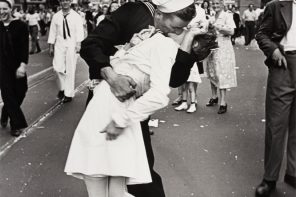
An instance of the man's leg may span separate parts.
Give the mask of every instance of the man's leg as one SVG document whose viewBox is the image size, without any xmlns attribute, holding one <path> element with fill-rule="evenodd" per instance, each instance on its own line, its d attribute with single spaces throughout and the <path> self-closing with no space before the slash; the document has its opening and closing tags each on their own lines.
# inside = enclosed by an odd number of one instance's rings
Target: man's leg
<svg viewBox="0 0 296 197">
<path fill-rule="evenodd" d="M 290 112 L 290 117 L 288 134 L 287 153 L 287 166 L 286 175 L 291 176 L 290 178 L 295 180 L 294 181 L 294 185 L 296 188 L 296 150 L 296 120 L 296 71 L 296 55 L 291 55 L 293 56 L 286 56 L 287 61 L 290 66 L 289 67 L 291 71 L 291 76 L 294 86 L 295 90 L 294 93 L 294 97 L 292 105 Z"/>
<path fill-rule="evenodd" d="M 245 45 L 247 45 L 251 42 L 249 40 L 250 38 L 250 32 L 249 23 L 247 20 L 245 23 Z"/>
<path fill-rule="evenodd" d="M 251 42 L 255 37 L 255 22 L 251 21 L 250 24 L 250 29 L 249 33 L 250 31 L 249 43 L 251 43 Z"/>
<path fill-rule="evenodd" d="M 13 78 L 15 74 L 7 74 L 2 76 L 5 79 L 1 79 L 6 82 L 1 84 L 1 92 L 3 100 L 5 107 L 10 119 L 11 129 L 13 130 L 22 129 L 28 126 L 24 115 L 20 107 L 21 104 L 24 98 L 25 93 L 27 90 L 27 81 L 26 77 L 21 79 L 17 79 Z"/>
<path fill-rule="evenodd" d="M 69 48 L 66 53 L 66 69 L 65 86 L 64 93 L 66 97 L 74 97 L 75 81 L 75 75 L 77 59 L 77 55 L 75 51 L 75 49 Z"/>
<path fill-rule="evenodd" d="M 266 118 L 265 159 L 265 170 L 264 179 L 270 181 L 277 181 L 278 179 L 284 152 L 285 137 L 287 132 L 288 126 L 291 107 L 294 98 L 295 92 L 295 88 L 291 87 L 290 69 L 285 69 L 277 67 L 271 67 L 269 70 L 266 99 Z"/>
<path fill-rule="evenodd" d="M 8 118 L 9 118 L 5 105 L 3 105 L 1 115 L 1 125 L 2 127 L 6 127 L 8 122 Z"/>
<path fill-rule="evenodd" d="M 164 190 L 161 178 L 159 174 L 153 170 L 154 162 L 154 156 L 152 147 L 151 142 L 151 136 L 150 136 L 148 123 L 149 119 L 142 122 L 141 123 L 141 124 L 146 152 L 148 159 L 149 166 L 152 178 L 152 183 L 147 184 L 131 185 L 128 186 L 128 192 L 137 197 L 165 197 Z"/>
</svg>

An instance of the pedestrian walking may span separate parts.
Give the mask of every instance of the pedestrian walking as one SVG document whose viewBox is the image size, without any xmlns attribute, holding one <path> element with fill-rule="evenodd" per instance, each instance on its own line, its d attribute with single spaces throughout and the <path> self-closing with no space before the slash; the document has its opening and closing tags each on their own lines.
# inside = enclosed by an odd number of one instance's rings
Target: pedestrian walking
<svg viewBox="0 0 296 197">
<path fill-rule="evenodd" d="M 81 42 L 84 38 L 84 32 L 82 19 L 80 15 L 76 12 L 70 8 L 72 0 L 60 0 L 60 4 L 63 9 L 59 11 L 53 16 L 51 24 L 49 33 L 48 42 L 50 46 L 49 51 L 51 56 L 54 55 L 53 62 L 53 67 L 57 74 L 58 78 L 58 85 L 59 87 L 58 98 L 61 99 L 64 103 L 71 102 L 74 95 L 74 89 L 75 75 L 77 59 L 78 54 L 80 50 Z"/>
<path fill-rule="evenodd" d="M 253 6 L 254 6 L 253 4 L 249 4 L 248 9 L 243 12 L 242 19 L 243 24 L 245 28 L 245 46 L 249 45 L 254 38 L 255 36 L 255 28 L 257 17 L 257 13 L 254 11 Z"/>
<path fill-rule="evenodd" d="M 38 13 L 36 13 L 35 8 L 31 7 L 29 10 L 28 14 L 26 16 L 26 20 L 29 26 L 29 30 L 31 38 L 31 49 L 29 54 L 32 54 L 41 52 L 41 49 L 39 43 L 38 35 L 40 27 L 39 24 L 40 18 Z"/>
<path fill-rule="evenodd" d="M 138 33 L 149 25 L 153 25 L 154 21 L 153 17 L 155 10 L 155 5 L 148 2 L 131 2 L 123 5 L 110 15 L 112 16 L 107 20 L 103 20 L 95 30 L 82 42 L 81 55 L 87 63 L 89 67 L 89 75 L 93 85 L 96 80 L 104 78 L 111 86 L 111 90 L 120 101 L 127 99 L 132 96 L 136 91 L 132 88 L 135 84 L 131 79 L 125 76 L 118 75 L 113 71 L 109 61 L 109 56 L 114 54 L 115 50 L 115 45 L 123 44 L 129 41 L 134 33 Z M 146 120 L 141 122 L 142 129 L 145 147 L 152 179 L 152 183 L 142 185 L 128 186 L 128 191 L 135 196 L 150 196 L 161 197 L 165 196 L 162 184 L 161 177 L 153 170 L 154 162 L 154 156 L 151 144 L 150 132 L 149 131 L 148 120 Z M 178 87 L 187 81 L 192 66 L 195 60 L 190 54 L 178 49 L 178 51 L 175 64 L 173 65 L 170 80 L 170 87 Z M 163 24 L 166 28 L 166 32 L 175 32 L 180 33 L 183 29 L 173 26 L 169 26 L 172 22 L 169 18 L 165 18 L 166 22 Z M 91 86 L 87 103 L 92 97 Z M 172 0 L 167 2 L 170 3 L 174 1 Z M 159 0 L 155 2 L 162 2 Z"/>
<path fill-rule="evenodd" d="M 296 189 L 296 112 L 296 40 L 295 36 L 296 32 L 296 1 L 288 0 L 276 0 L 267 4 L 256 38 L 260 48 L 267 57 L 265 63 L 268 67 L 268 76 L 266 92 L 266 108 L 265 142 L 264 165 L 264 171 L 263 180 L 256 189 L 256 197 L 269 196 L 276 187 L 279 176 L 282 161 L 286 149 L 287 159 L 287 163 L 284 180 L 286 183 Z"/>
<path fill-rule="evenodd" d="M 66 172 L 79 178 L 83 178 L 86 184 L 89 196 L 119 196 L 117 197 L 130 196 L 125 191 L 124 184 L 141 184 L 148 183 L 152 181 L 146 155 L 144 142 L 139 122 L 146 119 L 157 110 L 166 106 L 169 100 L 168 95 L 170 91 L 169 83 L 171 70 L 175 60 L 179 45 L 172 39 L 165 37 L 166 29 L 164 15 L 171 19 L 170 24 L 176 26 L 180 27 L 180 31 L 173 32 L 178 34 L 182 33 L 184 27 L 186 27 L 195 14 L 195 8 L 192 0 L 187 0 L 179 3 L 175 0 L 168 2 L 164 2 L 160 4 L 154 15 L 155 27 L 147 30 L 142 30 L 139 34 L 135 34 L 130 43 L 126 45 L 114 55 L 110 62 L 115 72 L 122 75 L 129 76 L 136 82 L 136 95 L 122 103 L 115 97 L 106 81 L 102 81 L 95 89 L 95 93 L 86 110 L 75 132 L 71 146 L 65 169 Z M 199 31 L 189 29 L 184 36 L 183 43 L 180 44 L 181 49 L 190 53 L 194 35 L 203 31 L 196 29 Z M 146 194 L 140 194 L 136 196 L 149 196 Z M 101 133 L 107 131 L 107 136 Z M 115 140 L 111 142 L 107 140 Z"/>
<path fill-rule="evenodd" d="M 231 36 L 234 32 L 235 25 L 232 14 L 228 13 L 223 10 L 223 0 L 212 0 L 213 8 L 216 13 L 214 21 L 211 22 L 211 26 L 216 29 L 217 33 L 217 37 L 218 43 L 219 48 L 211 53 L 208 58 L 206 71 L 211 83 L 212 96 L 206 106 L 213 106 L 218 104 L 218 97 L 217 93 L 219 89 L 220 97 L 220 106 L 217 114 L 223 114 L 227 112 L 226 89 L 236 87 L 237 83 L 235 67 L 235 56 L 233 48 L 231 41 Z"/>
<path fill-rule="evenodd" d="M 41 36 L 45 36 L 47 31 L 45 30 L 47 30 L 46 27 L 46 13 L 44 9 L 43 9 L 39 11 L 39 19 L 41 19 L 37 22 L 39 22 L 40 32 Z"/>
<path fill-rule="evenodd" d="M 9 120 L 11 128 L 10 135 L 17 137 L 22 133 L 23 129 L 27 127 L 27 123 L 23 112 L 21 108 L 21 105 L 24 99 L 28 88 L 27 83 L 26 67 L 28 62 L 29 48 L 29 33 L 27 24 L 21 20 L 13 18 L 12 13 L 12 9 L 14 5 L 14 0 L 0 0 L 0 86 L 2 98 L 4 103 L 1 115 L 1 126 L 5 128 Z"/>
</svg>

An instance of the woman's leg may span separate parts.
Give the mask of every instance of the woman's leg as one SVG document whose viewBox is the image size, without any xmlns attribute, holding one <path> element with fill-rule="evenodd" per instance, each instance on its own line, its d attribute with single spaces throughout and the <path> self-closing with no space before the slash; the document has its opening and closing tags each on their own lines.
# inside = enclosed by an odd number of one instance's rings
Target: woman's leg
<svg viewBox="0 0 296 197">
<path fill-rule="evenodd" d="M 178 97 L 173 101 L 172 105 L 178 105 L 182 102 L 182 98 L 183 86 L 179 86 L 181 87 L 178 87 Z"/>
<path fill-rule="evenodd" d="M 195 104 L 196 97 L 195 84 L 197 83 L 193 82 L 189 82 L 188 85 L 188 91 L 190 96 L 190 100 L 191 104 Z"/>
<path fill-rule="evenodd" d="M 227 112 L 227 108 L 226 97 L 226 89 L 222 89 L 218 90 L 220 91 L 220 99 L 221 97 L 220 106 L 218 112 L 218 114 L 223 114 Z"/>
<path fill-rule="evenodd" d="M 126 197 L 130 196 L 127 192 L 126 182 L 126 178 L 124 177 L 109 177 L 109 184 L 108 193 L 109 193 L 108 197 Z"/>
<path fill-rule="evenodd" d="M 197 83 L 193 82 L 189 82 L 188 85 L 188 91 L 190 95 L 190 103 L 191 101 L 189 109 L 187 111 L 188 113 L 192 113 L 196 111 L 196 102 L 195 104 L 196 98 L 196 93 L 195 89 L 196 89 L 195 87 Z"/>
<path fill-rule="evenodd" d="M 174 109 L 177 111 L 186 110 L 188 107 L 187 103 L 188 89 L 188 83 L 186 82 L 182 87 L 183 91 L 182 92 L 182 102 L 179 106 Z"/>
<path fill-rule="evenodd" d="M 207 106 L 214 106 L 214 105 L 218 104 L 217 88 L 213 83 L 212 84 L 211 82 L 211 86 L 212 96 L 206 105 Z"/>
<path fill-rule="evenodd" d="M 217 88 L 212 82 L 211 84 L 212 98 L 214 99 L 218 97 L 217 92 Z"/>
<path fill-rule="evenodd" d="M 195 97 L 195 102 L 197 105 L 197 95 L 198 83 L 194 83 L 194 88 L 196 99 Z"/>
<path fill-rule="evenodd" d="M 225 106 L 226 104 L 226 89 L 220 89 L 220 105 Z"/>
<path fill-rule="evenodd" d="M 98 177 L 92 177 L 85 175 L 84 176 L 84 180 L 88 194 L 89 197 L 108 197 L 108 177 L 96 178 Z"/>
</svg>

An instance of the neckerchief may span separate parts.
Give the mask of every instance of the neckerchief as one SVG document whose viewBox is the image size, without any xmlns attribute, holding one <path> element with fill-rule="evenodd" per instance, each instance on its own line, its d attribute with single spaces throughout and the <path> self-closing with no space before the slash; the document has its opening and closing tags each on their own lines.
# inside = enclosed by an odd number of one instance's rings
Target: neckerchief
<svg viewBox="0 0 296 197">
<path fill-rule="evenodd" d="M 63 20 L 63 36 L 65 40 L 67 37 L 66 32 L 66 28 L 67 30 L 68 36 L 71 37 L 70 30 L 68 25 L 67 18 L 66 17 L 70 14 L 68 13 L 65 15 L 63 15 L 64 19 Z"/>
</svg>

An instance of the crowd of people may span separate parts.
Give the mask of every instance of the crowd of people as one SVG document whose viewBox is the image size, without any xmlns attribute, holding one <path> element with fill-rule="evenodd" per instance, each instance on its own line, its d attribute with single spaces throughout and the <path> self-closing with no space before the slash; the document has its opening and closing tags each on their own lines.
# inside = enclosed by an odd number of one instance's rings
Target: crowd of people
<svg viewBox="0 0 296 197">
<path fill-rule="evenodd" d="M 189 113 L 196 112 L 198 83 L 201 83 L 201 74 L 207 74 L 212 94 L 206 106 L 211 107 L 219 104 L 218 114 L 227 113 L 226 89 L 237 87 L 236 62 L 233 46 L 238 36 L 245 35 L 245 45 L 249 45 L 256 36 L 259 46 L 267 57 L 266 63 L 269 68 L 266 108 L 265 174 L 262 182 L 256 189 L 256 196 L 268 196 L 275 189 L 283 156 L 285 137 L 288 129 L 287 169 L 284 181 L 296 189 L 296 158 L 295 148 L 296 140 L 295 111 L 296 73 L 295 66 L 296 42 L 293 36 L 296 30 L 296 16 L 291 14 L 295 12 L 296 6 L 289 1 L 274 1 L 267 6 L 265 12 L 251 4 L 241 15 L 234 5 L 225 5 L 222 0 L 204 0 L 200 6 L 193 0 L 166 0 L 136 1 L 122 5 L 116 0 L 107 5 L 97 6 L 90 4 L 83 8 L 72 4 L 72 0 L 60 0 L 60 5 L 57 9 L 31 8 L 26 12 L 13 8 L 14 0 L 0 0 L 0 87 L 4 104 L 1 115 L 1 127 L 7 127 L 9 120 L 12 136 L 18 137 L 28 125 L 21 107 L 28 88 L 26 70 L 30 54 L 39 53 L 41 49 L 38 41 L 40 36 L 48 35 L 49 53 L 53 58 L 53 68 L 56 72 L 59 86 L 57 97 L 64 103 L 71 102 L 74 96 L 74 87 L 77 58 L 79 54 L 88 63 L 90 83 L 86 109 L 75 131 L 65 168 L 65 173 L 84 180 L 90 197 L 99 196 L 125 197 L 138 196 L 165 197 L 160 175 L 153 169 L 154 159 L 148 124 L 150 115 L 168 105 L 170 88 L 178 88 L 179 96 L 173 103 L 177 111 L 185 110 Z M 287 11 L 287 18 L 292 18 L 286 26 L 273 27 L 273 18 L 281 25 L 283 18 L 279 16 L 277 6 L 285 7 Z"/>
</svg>

